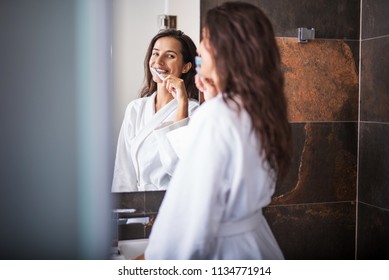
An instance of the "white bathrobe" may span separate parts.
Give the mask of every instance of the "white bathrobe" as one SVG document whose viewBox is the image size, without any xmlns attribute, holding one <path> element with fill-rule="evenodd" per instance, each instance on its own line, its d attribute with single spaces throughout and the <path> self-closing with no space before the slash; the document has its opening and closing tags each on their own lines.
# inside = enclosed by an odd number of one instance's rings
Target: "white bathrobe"
<svg viewBox="0 0 389 280">
<path fill-rule="evenodd" d="M 177 102 L 175 98 L 156 113 L 155 112 L 155 103 L 156 91 L 151 96 L 134 100 L 127 106 L 118 139 L 116 156 L 112 187 L 112 192 L 123 192 L 153 190 L 163 190 L 167 188 L 169 182 L 178 160 L 178 158 L 166 136 L 166 133 L 179 127 L 187 125 L 189 118 L 173 123 L 176 114 Z M 189 100 L 188 111 L 190 116 L 199 105 L 196 101 Z"/>
<path fill-rule="evenodd" d="M 244 110 L 239 117 L 237 112 L 227 106 L 220 94 L 201 106 L 191 120 L 187 129 L 190 148 L 185 152 L 179 162 L 171 180 L 153 227 L 145 254 L 145 259 L 283 259 L 283 255 L 262 213 L 262 208 L 269 204 L 275 188 L 275 183 L 266 168 L 263 158 L 259 156 L 257 140 L 251 130 L 251 121 L 247 114 Z"/>
</svg>

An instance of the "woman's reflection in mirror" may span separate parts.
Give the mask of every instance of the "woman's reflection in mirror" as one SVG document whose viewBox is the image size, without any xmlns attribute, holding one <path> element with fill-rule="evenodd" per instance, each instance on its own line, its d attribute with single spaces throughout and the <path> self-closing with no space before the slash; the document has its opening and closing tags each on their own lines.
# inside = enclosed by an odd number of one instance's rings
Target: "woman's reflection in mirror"
<svg viewBox="0 0 389 280">
<path fill-rule="evenodd" d="M 124 119 L 119 133 L 112 186 L 112 192 L 122 192 L 156 190 L 166 190 L 178 160 L 177 156 L 166 136 L 168 132 L 187 125 L 189 118 L 198 106 L 198 90 L 194 84 L 196 47 L 192 39 L 181 31 L 172 29 L 168 29 L 160 32 L 152 38 L 146 54 L 144 67 L 145 75 L 143 87 L 140 92 L 140 98 L 130 102 L 126 109 Z"/>
<path fill-rule="evenodd" d="M 190 148 L 180 160 L 167 190 L 151 233 L 145 255 L 145 259 L 283 259 L 283 254 L 261 210 L 268 205 L 275 190 L 277 177 L 285 175 L 290 161 L 291 151 L 290 126 L 287 117 L 287 107 L 284 92 L 284 79 L 281 67 L 280 55 L 271 23 L 262 11 L 255 6 L 242 2 L 227 2 L 208 11 L 203 22 L 202 39 L 198 51 L 202 61 L 200 74 L 196 78 L 196 83 L 209 99 L 197 111 L 191 120 L 187 129 Z"/>
</svg>

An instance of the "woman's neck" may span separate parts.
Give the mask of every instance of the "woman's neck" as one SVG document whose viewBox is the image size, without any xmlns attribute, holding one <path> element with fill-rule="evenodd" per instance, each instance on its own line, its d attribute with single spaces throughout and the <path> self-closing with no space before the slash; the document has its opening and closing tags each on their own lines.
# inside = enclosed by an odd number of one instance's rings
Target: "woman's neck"
<svg viewBox="0 0 389 280">
<path fill-rule="evenodd" d="M 167 91 L 168 90 L 161 85 L 163 84 L 158 84 L 156 97 L 155 100 L 155 112 L 157 112 L 167 104 L 173 99 L 173 96 Z"/>
</svg>

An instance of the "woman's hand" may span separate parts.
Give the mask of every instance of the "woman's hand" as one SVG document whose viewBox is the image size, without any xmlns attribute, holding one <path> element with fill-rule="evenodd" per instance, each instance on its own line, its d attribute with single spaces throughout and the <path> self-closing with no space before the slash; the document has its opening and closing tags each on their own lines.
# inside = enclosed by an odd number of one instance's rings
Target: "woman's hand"
<svg viewBox="0 0 389 280">
<path fill-rule="evenodd" d="M 197 74 L 195 77 L 195 82 L 196 86 L 200 91 L 204 93 L 204 97 L 205 101 L 214 97 L 218 94 L 218 92 L 214 83 L 211 79 L 206 78 L 203 76 Z"/>
<path fill-rule="evenodd" d="M 172 75 L 170 75 L 166 77 L 166 78 L 163 82 L 163 86 L 165 86 L 169 93 L 171 93 L 173 97 L 177 100 L 178 104 L 176 113 L 175 122 L 179 121 L 188 117 L 188 99 L 184 81 L 183 80 Z"/>
<path fill-rule="evenodd" d="M 182 102 L 187 102 L 187 92 L 185 86 L 184 80 L 181 79 L 172 75 L 168 75 L 163 82 L 163 85 L 173 97 L 177 100 L 179 104 Z"/>
</svg>

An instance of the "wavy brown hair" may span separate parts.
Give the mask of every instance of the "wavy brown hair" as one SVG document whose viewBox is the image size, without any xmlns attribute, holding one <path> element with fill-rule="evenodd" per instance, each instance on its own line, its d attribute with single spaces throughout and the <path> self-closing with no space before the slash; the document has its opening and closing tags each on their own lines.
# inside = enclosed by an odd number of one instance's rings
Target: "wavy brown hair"
<svg viewBox="0 0 389 280">
<path fill-rule="evenodd" d="M 219 85 L 225 101 L 231 100 L 238 104 L 239 110 L 243 109 L 233 98 L 239 96 L 243 107 L 248 113 L 252 122 L 252 129 L 261 144 L 259 153 L 264 155 L 275 175 L 281 178 L 285 176 L 289 166 L 292 150 L 290 125 L 287 118 L 287 106 L 284 91 L 284 77 L 281 68 L 280 54 L 276 42 L 272 24 L 265 14 L 256 6 L 241 2 L 227 2 L 208 11 L 203 21 L 203 29 L 208 36 L 211 52 L 215 59 L 216 68 L 219 78 Z"/>
<path fill-rule="evenodd" d="M 144 62 L 144 70 L 145 76 L 142 88 L 140 92 L 140 97 L 150 96 L 152 94 L 157 90 L 157 83 L 153 80 L 149 65 L 150 58 L 152 54 L 153 48 L 157 40 L 163 37 L 170 37 L 175 39 L 179 41 L 181 45 L 181 53 L 183 56 L 183 60 L 185 64 L 191 61 L 192 66 L 187 73 L 183 73 L 180 78 L 184 80 L 185 87 L 189 98 L 198 99 L 198 91 L 196 87 L 194 82 L 194 78 L 196 74 L 195 66 L 196 46 L 190 37 L 185 34 L 182 31 L 174 29 L 167 29 L 161 31 L 152 38 L 149 45 Z"/>
</svg>

